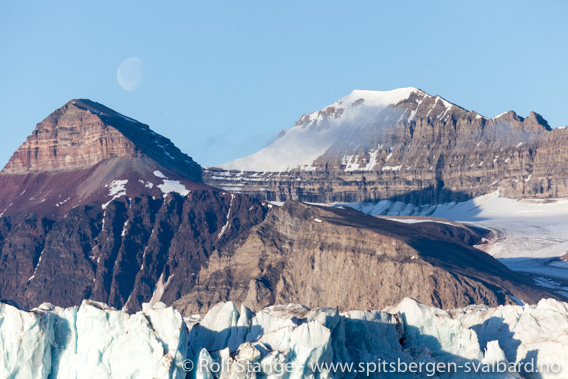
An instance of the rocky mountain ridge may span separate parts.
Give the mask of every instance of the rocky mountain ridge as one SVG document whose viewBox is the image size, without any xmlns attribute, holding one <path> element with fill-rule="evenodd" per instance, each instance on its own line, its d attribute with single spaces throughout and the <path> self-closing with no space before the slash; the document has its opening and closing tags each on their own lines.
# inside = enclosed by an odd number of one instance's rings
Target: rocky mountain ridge
<svg viewBox="0 0 568 379">
<path fill-rule="evenodd" d="M 55 111 L 37 125 L 35 129 L 20 148 L 18 148 L 4 168 L 1 174 L 21 174 L 33 172 L 47 172 L 82 169 L 91 167 L 104 160 L 114 158 L 135 158 L 147 156 L 167 167 L 175 166 L 177 171 L 183 173 L 191 180 L 200 181 L 200 172 L 199 167 L 192 158 L 183 153 L 168 139 L 152 131 L 148 126 L 93 101 L 85 99 L 74 99 Z"/>
<path fill-rule="evenodd" d="M 203 173 L 204 181 L 210 185 L 272 201 L 296 200 L 322 203 L 392 199 L 421 205 L 464 200 L 500 190 L 504 196 L 515 198 L 528 197 L 568 197 L 568 156 L 563 148 L 568 142 L 568 128 L 551 129 L 543 117 L 533 112 L 525 119 L 510 111 L 490 119 L 417 89 L 410 88 L 386 92 L 374 91 L 356 91 L 323 110 L 303 116 L 294 127 L 286 131 L 272 144 L 255 154 L 215 167 L 206 168 Z M 301 162 L 286 163 L 290 152 L 299 157 Z M 316 151 L 309 154 L 297 154 L 298 150 Z"/>
<path fill-rule="evenodd" d="M 142 302 L 161 301 L 171 304 L 195 285 L 196 275 L 212 253 L 237 235 L 257 224 L 265 217 L 266 207 L 255 200 L 244 196 L 237 197 L 218 191 L 193 190 L 185 196 L 174 193 L 155 199 L 149 196 L 129 200 L 124 197 L 113 201 L 103 210 L 97 205 L 76 206 L 64 219 L 52 220 L 31 215 L 22 220 L 20 216 L 0 217 L 0 298 L 13 300 L 28 309 L 45 302 L 66 306 L 78 305 L 84 298 L 102 301 L 114 307 L 131 311 L 139 311 Z"/>
<path fill-rule="evenodd" d="M 271 304 L 302 303 L 310 307 L 327 306 L 342 309 L 379 309 L 396 303 L 406 296 L 410 296 L 423 303 L 446 309 L 464 306 L 468 304 L 513 304 L 518 297 L 531 304 L 543 296 L 561 298 L 556 295 L 544 294 L 530 279 L 510 270 L 489 255 L 472 246 L 482 243 L 485 233 L 462 226 L 432 222 L 406 224 L 365 215 L 355 210 L 312 206 L 295 202 L 287 202 L 281 207 L 273 208 L 263 221 L 213 253 L 196 277 L 197 285 L 173 304 L 185 314 L 201 313 L 220 300 L 228 299 L 256 310 Z"/>
<path fill-rule="evenodd" d="M 132 198 L 140 196 L 160 197 L 170 192 L 186 193 L 192 189 L 203 189 L 210 188 L 201 182 L 201 167 L 190 157 L 183 153 L 168 139 L 152 131 L 148 126 L 90 100 L 72 100 L 39 123 L 21 147 L 16 150 L 0 174 L 0 216 L 34 212 L 40 217 L 57 218 L 63 217 L 75 207 L 92 203 L 106 204 L 111 200 L 123 195 Z"/>
</svg>

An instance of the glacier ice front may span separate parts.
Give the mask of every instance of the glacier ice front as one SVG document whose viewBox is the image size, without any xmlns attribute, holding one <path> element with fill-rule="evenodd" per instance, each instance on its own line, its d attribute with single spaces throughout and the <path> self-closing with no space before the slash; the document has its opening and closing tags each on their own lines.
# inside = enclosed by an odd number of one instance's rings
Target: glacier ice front
<svg viewBox="0 0 568 379">
<path fill-rule="evenodd" d="M 28 313 L 7 304 L 0 304 L 0 378 L 9 378 L 349 378 L 363 377 L 398 378 L 420 378 L 427 377 L 450 378 L 568 378 L 568 304 L 551 299 L 543 300 L 536 305 L 488 307 L 476 306 L 446 311 L 424 305 L 407 298 L 396 306 L 380 311 L 356 311 L 342 312 L 329 308 L 310 309 L 296 304 L 271 306 L 255 313 L 243 306 L 238 309 L 232 302 L 218 303 L 203 317 L 197 315 L 183 319 L 179 312 L 160 303 L 143 307 L 143 311 L 131 315 L 92 301 L 84 301 L 80 307 L 63 309 L 46 304 Z"/>
<path fill-rule="evenodd" d="M 85 300 L 80 307 L 62 309 L 46 304 L 31 312 L 25 312 L 6 304 L 0 304 L 0 377 L 7 378 L 185 378 L 186 374 L 182 367 L 188 341 L 187 329 L 180 313 L 173 308 L 151 309 L 132 315 L 112 309 L 101 303 Z"/>
<path fill-rule="evenodd" d="M 255 314 L 243 306 L 239 314 L 233 302 L 221 303 L 212 308 L 206 316 L 197 322 L 188 320 L 189 334 L 189 356 L 197 370 L 193 377 L 252 378 L 251 371 L 258 369 L 264 378 L 354 378 L 358 377 L 407 378 L 437 377 L 442 378 L 563 378 L 568 377 L 568 304 L 551 299 L 543 300 L 537 305 L 488 307 L 476 306 L 447 311 L 423 305 L 407 297 L 400 303 L 383 311 L 359 311 L 339 312 L 331 308 L 308 309 L 299 305 L 271 306 Z"/>
</svg>

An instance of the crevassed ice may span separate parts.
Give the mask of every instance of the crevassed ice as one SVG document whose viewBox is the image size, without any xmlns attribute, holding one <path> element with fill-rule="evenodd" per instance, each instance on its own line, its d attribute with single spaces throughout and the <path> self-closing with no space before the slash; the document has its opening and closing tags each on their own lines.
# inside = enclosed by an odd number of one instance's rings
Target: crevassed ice
<svg viewBox="0 0 568 379">
<path fill-rule="evenodd" d="M 471 367 L 469 372 L 456 372 L 451 378 L 489 377 L 487 372 L 475 373 L 472 368 L 493 367 L 497 364 L 534 363 L 534 368 L 549 369 L 539 373 L 541 378 L 567 377 L 568 370 L 568 304 L 551 299 L 541 300 L 537 305 L 488 307 L 476 306 L 446 311 L 423 305 L 408 298 L 382 311 L 356 311 L 342 312 L 329 308 L 310 309 L 296 304 L 271 306 L 255 313 L 243 306 L 238 310 L 232 302 L 218 303 L 203 317 L 193 316 L 184 320 L 178 312 L 159 303 L 155 306 L 144 305 L 142 312 L 131 315 L 107 307 L 100 303 L 85 300 L 80 307 L 64 309 L 45 304 L 35 311 L 26 312 L 6 304 L 0 304 L 0 377 L 24 378 L 184 378 L 188 369 L 195 378 L 245 378 L 238 364 L 263 369 L 258 374 L 270 377 L 279 377 L 272 368 L 285 368 L 288 378 L 353 378 L 357 372 L 349 371 L 381 362 L 455 363 L 455 367 Z M 491 372 L 490 378 L 514 378 L 519 376 L 513 373 Z M 400 372 L 392 372 L 382 377 L 400 377 Z M 422 371 L 420 377 L 424 377 L 431 372 Z M 343 363 L 341 370 L 334 364 Z"/>
<path fill-rule="evenodd" d="M 64 309 L 45 304 L 35 311 L 25 312 L 6 304 L 0 304 L 0 378 L 28 378 L 33 379 L 48 378 L 185 378 L 186 374 L 182 367 L 188 336 L 186 327 L 180 314 L 174 308 L 158 309 L 148 309 L 133 315 L 112 309 L 101 303 L 90 301 L 84 301 L 81 306 Z"/>
</svg>

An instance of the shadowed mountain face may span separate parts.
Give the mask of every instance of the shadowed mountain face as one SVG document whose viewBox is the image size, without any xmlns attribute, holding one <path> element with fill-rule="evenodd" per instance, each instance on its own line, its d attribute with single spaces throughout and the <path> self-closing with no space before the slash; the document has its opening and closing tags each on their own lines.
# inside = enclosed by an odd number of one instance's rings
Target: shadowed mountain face
<svg viewBox="0 0 568 379">
<path fill-rule="evenodd" d="M 139 310 L 143 302 L 163 302 L 176 305 L 186 313 L 203 312 L 219 301 L 232 300 L 255 309 L 273 304 L 294 302 L 314 306 L 330 306 L 345 309 L 378 308 L 395 304 L 407 295 L 427 304 L 450 308 L 476 303 L 494 305 L 512 302 L 510 295 L 531 302 L 554 295 L 531 285 L 525 278 L 510 271 L 491 257 L 471 247 L 481 239 L 477 232 L 463 227 L 428 223 L 404 225 L 367 216 L 350 209 L 327 209 L 290 202 L 279 208 L 248 196 L 215 189 L 200 182 L 200 167 L 168 141 L 143 125 L 94 102 L 76 99 L 55 112 L 40 124 L 13 156 L 0 175 L 0 299 L 13 300 L 29 309 L 47 301 L 62 306 L 79 305 L 83 299 L 94 299 L 131 312 Z"/>
<path fill-rule="evenodd" d="M 128 200 L 124 199 L 112 201 L 104 211 L 97 205 L 78 206 L 64 218 L 56 221 L 47 219 L 7 217 L 0 219 L 0 298 L 15 300 L 23 306 L 30 308 L 45 302 L 63 306 L 79 305 L 83 299 L 93 299 L 130 311 L 140 311 L 142 302 L 161 301 L 170 304 L 195 286 L 197 274 L 213 252 L 241 233 L 262 221 L 267 208 L 251 198 L 214 191 L 193 190 L 185 197 L 172 193 L 163 198 L 154 199 L 148 196 Z"/>
<path fill-rule="evenodd" d="M 527 197 L 568 197 L 568 155 L 563 147 L 568 143 L 568 129 L 551 129 L 546 121 L 534 112 L 524 119 L 511 111 L 490 119 L 464 109 L 437 96 L 431 96 L 420 90 L 411 88 L 385 92 L 373 91 L 356 91 L 321 111 L 305 115 L 291 128 L 283 132 L 275 142 L 255 154 L 204 170 L 204 181 L 211 185 L 273 201 L 297 200 L 315 202 L 353 202 L 374 199 L 390 199 L 415 194 L 409 200 L 415 204 L 446 202 L 453 201 L 452 194 L 459 192 L 470 198 L 500 190 L 504 196 L 516 198 Z M 425 188 L 432 189 L 425 194 L 420 192 Z"/>
</svg>

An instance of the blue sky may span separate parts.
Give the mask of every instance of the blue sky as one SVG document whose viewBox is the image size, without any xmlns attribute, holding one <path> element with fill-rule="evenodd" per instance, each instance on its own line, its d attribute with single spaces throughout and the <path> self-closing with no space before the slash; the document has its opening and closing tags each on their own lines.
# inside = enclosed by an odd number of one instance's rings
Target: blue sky
<svg viewBox="0 0 568 379">
<path fill-rule="evenodd" d="M 54 1 L 4 1 L 0 3 L 0 121 L 3 139 L 0 159 L 2 166 L 42 119 L 72 98 L 90 98 L 149 125 L 203 165 L 214 165 L 257 151 L 274 138 L 280 130 L 288 128 L 303 114 L 317 110 L 357 89 L 387 90 L 407 86 L 417 87 L 490 117 L 512 109 L 524 117 L 532 110 L 542 114 L 553 127 L 567 125 L 566 96 L 568 85 L 568 22 L 568 2 L 552 0 L 538 3 L 533 1 L 297 1 L 130 1 L 64 2 Z M 137 91 L 127 92 L 118 84 L 116 72 L 120 62 L 136 56 L 143 61 L 143 81 Z"/>
</svg>

